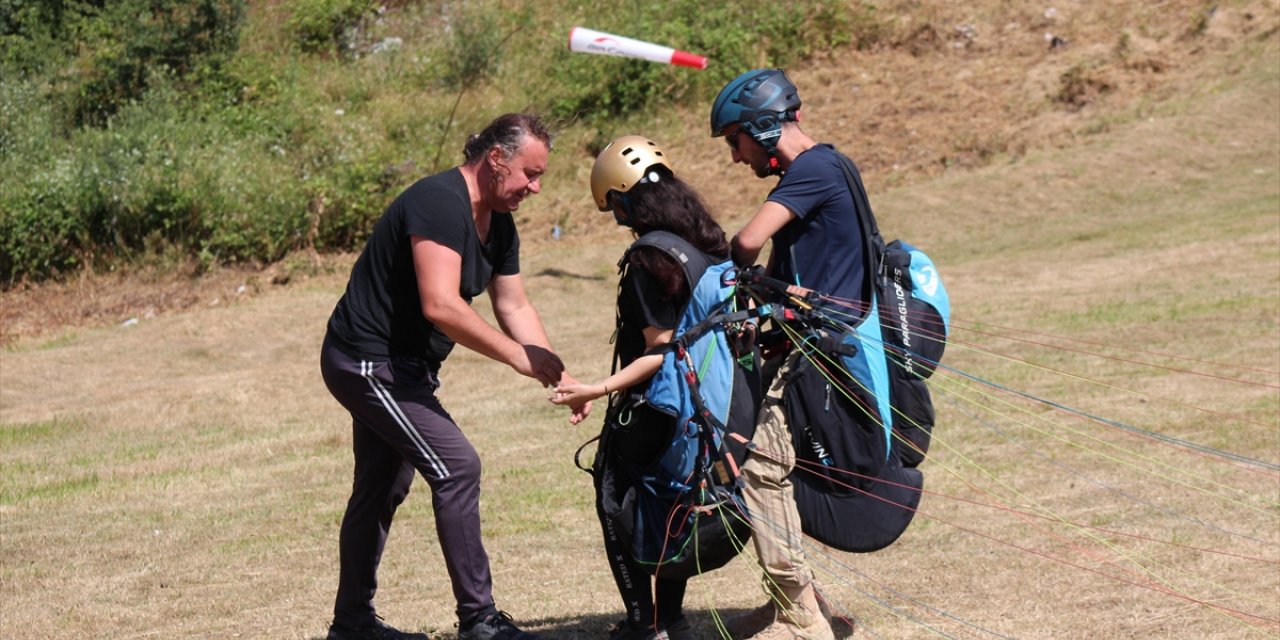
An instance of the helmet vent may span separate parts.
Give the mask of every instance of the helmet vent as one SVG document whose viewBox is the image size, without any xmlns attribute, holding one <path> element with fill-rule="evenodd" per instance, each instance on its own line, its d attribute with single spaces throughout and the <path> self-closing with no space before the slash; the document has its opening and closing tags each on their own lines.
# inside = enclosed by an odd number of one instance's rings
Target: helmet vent
<svg viewBox="0 0 1280 640">
<path fill-rule="evenodd" d="M 592 169 L 591 184 L 593 198 L 601 212 L 610 210 L 610 193 L 625 194 L 636 185 L 659 180 L 662 174 L 672 175 L 672 169 L 663 151 L 656 143 L 641 136 L 623 136 L 610 143 L 598 156 Z"/>
</svg>

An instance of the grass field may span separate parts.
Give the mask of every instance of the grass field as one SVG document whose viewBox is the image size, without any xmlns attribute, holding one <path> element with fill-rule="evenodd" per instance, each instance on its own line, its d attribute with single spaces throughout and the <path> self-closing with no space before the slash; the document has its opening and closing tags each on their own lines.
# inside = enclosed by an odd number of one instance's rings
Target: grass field
<svg viewBox="0 0 1280 640">
<path fill-rule="evenodd" d="M 926 248 L 943 270 L 952 297 L 954 328 L 944 369 L 931 382 L 939 418 L 920 511 L 902 539 L 882 552 L 856 556 L 813 547 L 813 561 L 836 608 L 857 621 L 854 638 L 1280 638 L 1280 56 L 1274 35 L 1222 64 L 1222 72 L 1074 144 L 870 194 L 883 231 Z M 0 355 L 0 633 L 7 638 L 321 638 L 327 625 L 336 581 L 337 531 L 351 481 L 350 425 L 318 377 L 318 352 L 326 318 L 344 285 L 348 262 L 262 294 L 118 327 L 81 328 L 13 342 Z M 491 361 L 459 350 L 446 365 L 442 398 L 485 460 L 483 510 L 499 605 L 535 630 L 557 638 L 600 637 L 621 612 L 601 550 L 588 477 L 573 467 L 574 450 L 598 430 L 598 419 L 571 427 L 536 384 Z M 526 280 L 556 345 L 576 376 L 592 380 L 607 372 L 613 317 L 613 264 L 629 239 L 617 230 L 555 243 L 531 243 L 524 257 Z M 380 573 L 379 612 L 397 626 L 451 637 L 454 606 L 434 535 L 429 498 L 421 481 L 398 515 Z M 732 614 L 760 603 L 756 572 L 746 556 L 693 582 L 686 602 L 701 636 L 714 638 L 713 613 Z M 722 159 L 722 142 L 704 139 L 700 120 L 685 131 L 700 157 Z"/>
</svg>

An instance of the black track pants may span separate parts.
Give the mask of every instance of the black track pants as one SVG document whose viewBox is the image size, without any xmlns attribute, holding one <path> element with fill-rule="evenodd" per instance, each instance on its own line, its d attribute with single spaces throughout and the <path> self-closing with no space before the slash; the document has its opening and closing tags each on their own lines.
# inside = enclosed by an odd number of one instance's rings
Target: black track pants
<svg viewBox="0 0 1280 640">
<path fill-rule="evenodd" d="M 409 358 L 373 362 L 351 358 L 326 340 L 322 349 L 321 372 L 329 391 L 353 415 L 354 483 L 340 531 L 340 576 L 334 611 L 335 622 L 359 627 L 373 621 L 377 570 L 395 511 L 408 494 L 415 472 L 422 474 L 430 487 L 437 534 L 451 581 L 460 620 L 493 606 L 490 564 L 482 543 L 479 504 L 481 465 L 477 452 L 435 397 L 438 379 L 421 360 Z"/>
<path fill-rule="evenodd" d="M 687 583 L 685 579 L 652 578 L 643 566 L 634 560 L 629 540 L 622 539 L 612 520 L 605 514 L 600 492 L 604 490 L 597 478 L 595 485 L 596 493 L 596 510 L 602 529 L 605 552 L 620 596 L 626 610 L 626 620 L 634 629 L 653 627 L 656 621 L 664 627 L 684 616 L 682 606 Z"/>
</svg>

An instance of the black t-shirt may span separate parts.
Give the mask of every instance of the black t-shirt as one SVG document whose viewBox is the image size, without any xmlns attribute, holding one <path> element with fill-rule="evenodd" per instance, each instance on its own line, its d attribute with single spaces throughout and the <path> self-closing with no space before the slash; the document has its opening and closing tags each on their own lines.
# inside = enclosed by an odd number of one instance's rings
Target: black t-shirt
<svg viewBox="0 0 1280 640">
<path fill-rule="evenodd" d="M 690 295 L 686 287 L 674 296 L 668 296 L 659 280 L 633 259 L 621 280 L 617 303 L 620 322 L 617 346 L 621 368 L 626 366 L 644 354 L 647 349 L 643 331 L 646 326 L 661 329 L 677 329 L 681 312 Z M 642 393 L 649 383 L 645 381 L 634 386 L 631 393 Z M 648 248 L 641 248 L 636 250 L 649 252 L 667 259 L 664 255 Z"/>
<path fill-rule="evenodd" d="M 644 333 L 644 327 L 674 330 L 678 327 L 682 310 L 690 295 L 686 287 L 674 296 L 668 296 L 660 281 L 633 259 L 620 282 L 617 302 L 620 321 L 616 346 L 620 367 L 625 367 L 647 351 Z M 674 421 L 671 416 L 651 408 L 646 404 L 637 404 L 626 409 L 625 424 L 616 425 L 617 431 L 614 435 L 615 453 L 622 459 L 635 464 L 647 464 L 663 450 L 669 440 Z M 649 380 L 645 380 L 624 391 L 624 397 L 633 398 L 644 393 L 648 388 Z M 636 252 L 645 251 L 665 259 L 665 255 L 648 248 L 638 248 Z"/>
<path fill-rule="evenodd" d="M 512 214 L 493 212 L 487 244 L 479 238 L 471 212 L 470 199 L 464 178 L 457 167 L 422 179 L 401 193 L 378 220 L 362 254 L 355 262 L 346 291 L 331 314 L 327 330 L 338 348 L 354 358 L 383 359 L 408 356 L 424 359 L 432 370 L 438 370 L 455 343 L 423 316 L 412 253 L 411 236 L 420 236 L 455 250 L 462 258 L 459 296 L 468 302 L 484 291 L 494 276 L 519 274 L 519 240 Z"/>
</svg>

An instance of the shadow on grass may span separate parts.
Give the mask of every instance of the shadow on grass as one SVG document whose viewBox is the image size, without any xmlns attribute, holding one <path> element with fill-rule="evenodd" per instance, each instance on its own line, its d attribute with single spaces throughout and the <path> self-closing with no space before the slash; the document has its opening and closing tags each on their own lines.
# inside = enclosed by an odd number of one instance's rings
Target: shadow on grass
<svg viewBox="0 0 1280 640">
<path fill-rule="evenodd" d="M 607 640 L 611 628 L 622 619 L 623 614 L 620 610 L 614 615 L 561 616 L 537 618 L 521 618 L 516 614 L 515 622 L 523 629 L 549 640 Z M 746 608 L 724 608 L 713 611 L 708 609 L 685 610 L 697 639 L 703 640 L 715 640 L 723 637 L 717 627 L 716 616 L 720 618 L 721 622 L 747 612 Z M 427 633 L 429 640 L 455 640 L 457 636 L 456 629 L 417 629 L 406 623 L 401 629 L 408 632 Z M 832 622 L 835 637 L 839 640 L 844 640 L 853 636 L 854 628 L 849 621 L 839 618 Z M 309 640 L 326 640 L 324 636 L 314 636 Z"/>
<path fill-rule="evenodd" d="M 564 279 L 572 279 L 598 281 L 604 280 L 604 276 L 597 276 L 578 274 L 555 268 L 546 268 L 535 274 L 535 278 L 543 276 Z"/>
<path fill-rule="evenodd" d="M 525 623 L 528 629 L 549 640 L 607 640 L 609 629 L 622 619 L 623 614 L 620 609 L 615 615 L 567 616 L 528 619 Z M 685 613 L 697 638 L 701 640 L 716 640 L 724 637 L 717 626 L 716 615 L 722 622 L 746 612 L 750 609 L 735 607 L 715 609 L 686 609 Z M 850 638 L 855 630 L 845 619 L 836 619 L 832 624 L 835 637 L 839 640 Z M 439 636 L 433 634 L 430 640 L 453 640 L 454 636 L 447 633 Z"/>
</svg>

